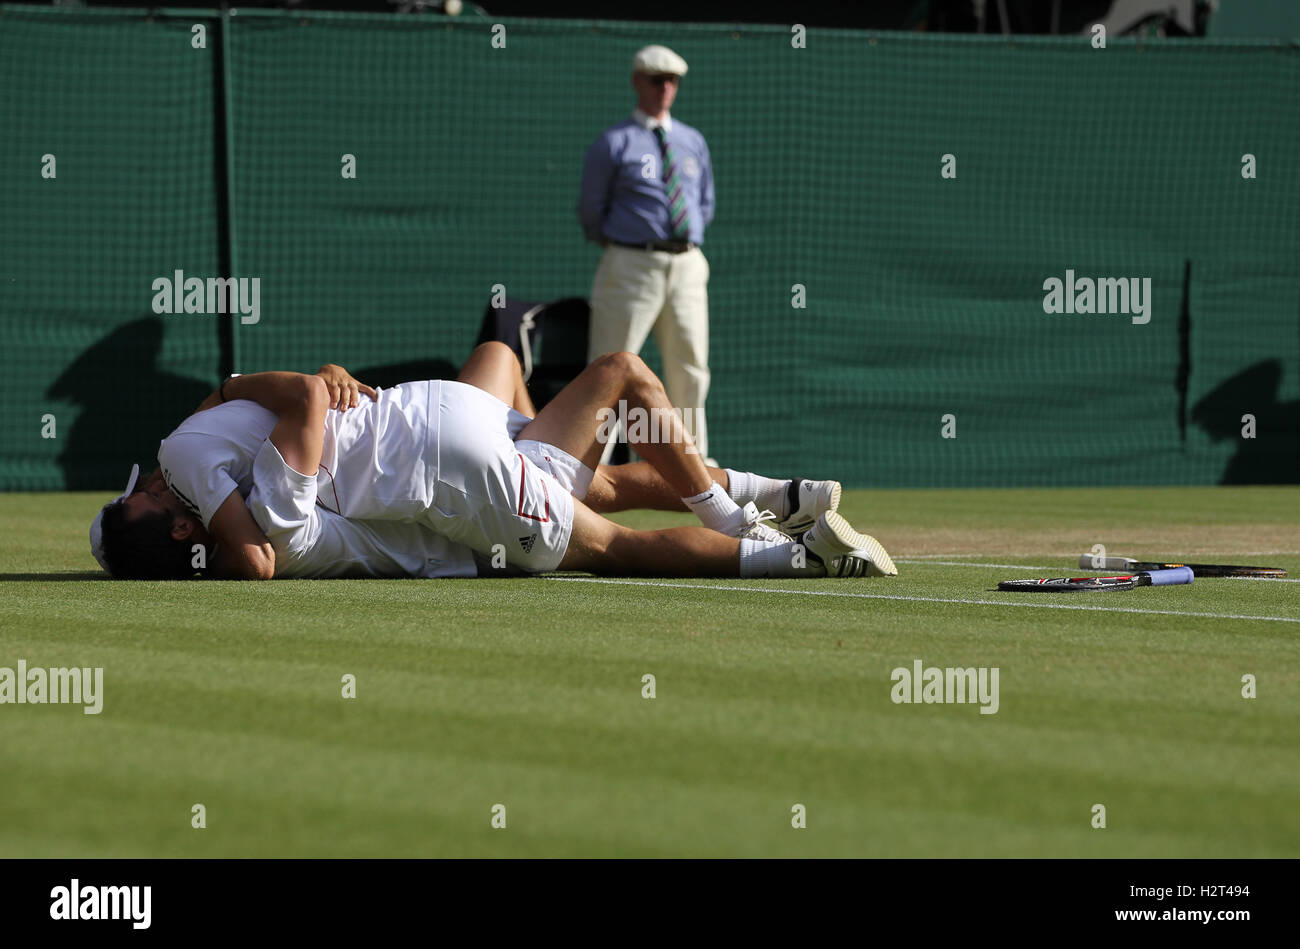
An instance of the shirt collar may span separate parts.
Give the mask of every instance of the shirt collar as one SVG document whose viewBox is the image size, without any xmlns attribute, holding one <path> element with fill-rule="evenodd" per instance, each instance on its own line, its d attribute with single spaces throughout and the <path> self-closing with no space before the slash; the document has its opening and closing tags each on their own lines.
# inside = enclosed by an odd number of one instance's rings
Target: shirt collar
<svg viewBox="0 0 1300 949">
<path fill-rule="evenodd" d="M 667 113 L 661 123 L 654 119 L 650 117 L 642 110 L 638 106 L 632 114 L 633 119 L 646 130 L 651 130 L 657 125 L 662 124 L 666 133 L 671 133 L 672 127 L 672 121 L 671 114 Z"/>
</svg>

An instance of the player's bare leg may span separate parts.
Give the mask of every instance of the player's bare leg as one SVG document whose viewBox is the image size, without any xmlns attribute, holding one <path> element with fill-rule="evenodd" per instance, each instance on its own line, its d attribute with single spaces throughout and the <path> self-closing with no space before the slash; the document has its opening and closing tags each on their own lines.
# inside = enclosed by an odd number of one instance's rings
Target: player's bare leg
<svg viewBox="0 0 1300 949">
<path fill-rule="evenodd" d="M 682 497 L 647 461 L 616 466 L 599 466 L 584 502 L 600 513 L 635 509 L 649 509 L 685 512 L 689 510 Z M 527 392 L 518 358 L 510 347 L 498 340 L 478 345 L 460 371 L 457 381 L 477 387 L 532 418 L 537 413 Z M 729 489 L 729 480 L 724 469 L 708 468 L 707 473 L 725 490 Z"/>
<path fill-rule="evenodd" d="M 576 501 L 569 546 L 558 570 L 582 570 L 600 574 L 696 577 L 864 577 L 896 574 L 896 569 L 883 548 L 873 538 L 858 533 L 835 512 L 824 513 L 796 540 L 768 540 L 730 537 L 703 527 L 684 527 L 654 531 L 636 531 L 613 523 Z"/>
<path fill-rule="evenodd" d="M 635 531 L 605 519 L 580 502 L 575 501 L 573 528 L 567 551 L 558 568 L 562 571 L 583 571 L 613 575 L 645 575 L 691 577 L 740 577 L 740 540 L 704 527 L 685 527 L 655 531 Z"/>
<path fill-rule="evenodd" d="M 679 498 L 708 527 L 735 536 L 762 537 L 770 540 L 789 539 L 761 521 L 765 518 L 751 502 L 741 508 L 717 482 L 703 462 L 681 420 L 675 412 L 659 379 L 638 356 L 627 351 L 598 357 L 519 433 L 516 440 L 536 440 L 554 445 L 596 471 L 605 442 L 612 430 L 611 413 L 617 408 L 627 411 L 629 441 Z"/>
<path fill-rule="evenodd" d="M 832 481 L 815 482 L 802 479 L 772 479 L 746 472 L 732 472 L 727 469 L 706 467 L 707 474 L 740 506 L 753 501 L 758 508 L 772 509 L 786 531 L 805 528 L 822 512 L 835 510 L 839 500 L 839 484 Z M 647 509 L 684 512 L 690 509 L 676 489 L 648 461 L 616 466 L 599 466 L 584 500 L 595 512 L 606 513 L 635 509 Z M 514 352 L 504 343 L 495 341 L 478 345 L 460 372 L 458 381 L 480 388 L 528 416 L 537 415 L 522 376 L 522 368 Z"/>
<path fill-rule="evenodd" d="M 604 445 L 599 436 L 609 431 L 602 409 L 616 410 L 622 400 L 629 410 L 641 410 L 648 418 L 657 416 L 660 421 L 657 439 L 634 432 L 629 441 L 681 498 L 707 491 L 714 482 L 679 418 L 675 414 L 660 381 L 636 354 L 621 352 L 599 357 L 572 381 L 520 433 L 518 439 L 533 439 L 553 444 L 575 457 L 593 471 L 597 468 Z"/>
<path fill-rule="evenodd" d="M 518 358 L 509 346 L 499 341 L 491 341 L 478 345 L 460 371 L 457 381 L 482 389 L 529 418 L 536 416 L 537 412 L 526 388 Z"/>
<path fill-rule="evenodd" d="M 647 461 L 616 466 L 599 466 L 585 502 L 600 513 L 634 509 L 649 509 L 685 512 L 689 510 L 681 496 Z M 460 371 L 457 381 L 482 389 L 526 415 L 534 418 L 537 413 L 527 392 L 518 358 L 510 347 L 498 340 L 481 344 L 475 349 Z M 730 486 L 725 469 L 708 468 L 707 473 L 727 491 Z"/>
<path fill-rule="evenodd" d="M 597 469 L 590 492 L 584 500 L 597 511 L 627 510 L 639 508 L 678 511 L 688 510 L 680 495 L 649 462 L 639 462 L 616 466 L 601 466 Z M 537 414 L 526 388 L 518 358 L 509 346 L 499 341 L 490 341 L 477 346 L 460 371 L 457 381 L 477 387 L 532 418 Z M 730 485 L 724 469 L 706 468 L 706 473 L 726 490 Z M 543 440 L 569 451 L 568 446 L 549 438 Z M 538 437 L 521 433 L 521 437 Z M 593 412 L 593 431 L 596 425 Z"/>
<path fill-rule="evenodd" d="M 689 508 L 673 488 L 650 463 L 643 461 L 618 465 L 602 465 L 597 469 L 588 493 L 583 500 L 597 513 L 608 513 L 626 510 L 641 509 L 687 512 Z M 726 470 L 705 466 L 712 479 L 730 493 L 729 479 Z"/>
</svg>

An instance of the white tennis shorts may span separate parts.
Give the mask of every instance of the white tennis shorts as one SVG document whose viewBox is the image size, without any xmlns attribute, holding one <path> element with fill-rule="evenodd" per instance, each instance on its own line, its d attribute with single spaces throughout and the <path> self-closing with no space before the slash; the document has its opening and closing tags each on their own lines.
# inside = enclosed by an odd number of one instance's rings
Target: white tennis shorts
<svg viewBox="0 0 1300 949">
<path fill-rule="evenodd" d="M 434 530 L 475 550 L 481 575 L 531 573 L 555 570 L 565 555 L 572 530 L 575 497 L 585 497 L 594 473 L 570 454 L 544 442 L 512 440 L 531 420 L 480 388 L 444 380 L 438 410 L 438 472 L 433 504 L 422 519 Z"/>
</svg>

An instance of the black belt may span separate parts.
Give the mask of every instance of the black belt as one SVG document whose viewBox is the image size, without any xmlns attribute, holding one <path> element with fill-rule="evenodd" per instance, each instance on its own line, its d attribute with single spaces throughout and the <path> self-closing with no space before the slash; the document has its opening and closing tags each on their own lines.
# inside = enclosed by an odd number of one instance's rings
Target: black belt
<svg viewBox="0 0 1300 949">
<path fill-rule="evenodd" d="M 688 241 L 668 241 L 658 240 L 641 243 L 630 243 L 612 240 L 608 242 L 620 246 L 634 248 L 649 251 L 662 251 L 677 254 L 686 252 L 698 246 Z"/>
</svg>

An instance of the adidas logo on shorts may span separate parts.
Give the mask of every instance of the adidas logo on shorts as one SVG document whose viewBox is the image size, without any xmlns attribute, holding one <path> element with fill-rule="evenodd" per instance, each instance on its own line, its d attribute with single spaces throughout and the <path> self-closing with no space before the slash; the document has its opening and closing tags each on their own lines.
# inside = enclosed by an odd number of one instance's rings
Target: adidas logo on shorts
<svg viewBox="0 0 1300 949">
<path fill-rule="evenodd" d="M 525 553 L 530 553 L 537 537 L 537 533 L 534 533 L 525 537 L 520 537 L 519 542 Z"/>
</svg>

